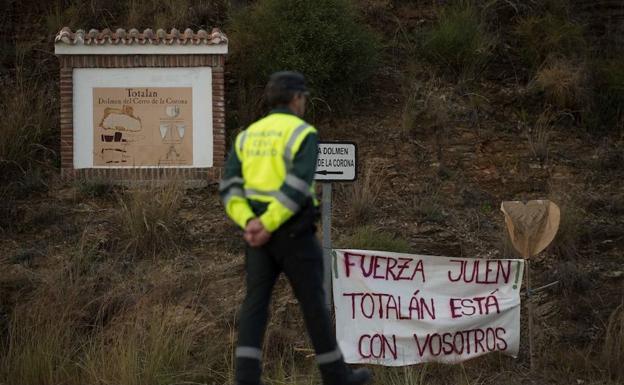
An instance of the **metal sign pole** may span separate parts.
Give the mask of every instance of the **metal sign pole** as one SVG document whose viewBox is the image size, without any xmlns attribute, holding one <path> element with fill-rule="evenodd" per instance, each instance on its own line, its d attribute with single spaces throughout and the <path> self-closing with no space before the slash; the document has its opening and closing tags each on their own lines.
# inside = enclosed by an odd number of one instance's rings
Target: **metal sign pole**
<svg viewBox="0 0 624 385">
<path fill-rule="evenodd" d="M 332 302 L 332 269 L 333 253 L 331 241 L 332 192 L 332 181 L 343 182 L 354 181 L 357 176 L 357 147 L 355 143 L 351 142 L 319 142 L 317 164 L 315 172 L 315 180 L 322 183 L 322 230 L 323 234 L 322 241 L 324 270 L 323 268 L 323 288 L 325 292 L 325 303 L 327 308 L 331 311 L 333 307 Z"/>
<path fill-rule="evenodd" d="M 324 282 L 323 284 L 326 298 L 325 302 L 328 309 L 331 310 L 332 304 L 332 265 L 331 257 L 332 253 L 331 236 L 331 223 L 332 201 L 332 182 L 322 183 L 322 238 L 323 256 L 324 276 Z"/>
</svg>

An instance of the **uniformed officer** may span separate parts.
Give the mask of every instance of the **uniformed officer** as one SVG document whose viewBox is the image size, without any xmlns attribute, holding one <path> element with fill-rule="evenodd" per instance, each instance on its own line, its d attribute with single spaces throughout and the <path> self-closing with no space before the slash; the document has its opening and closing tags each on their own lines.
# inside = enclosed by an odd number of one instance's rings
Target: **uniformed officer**
<svg viewBox="0 0 624 385">
<path fill-rule="evenodd" d="M 244 230 L 244 238 L 247 244 L 245 257 L 247 293 L 240 312 L 238 341 L 236 351 L 236 380 L 238 385 L 260 385 L 262 346 L 268 315 L 268 309 L 273 286 L 281 272 L 285 273 L 301 306 L 308 332 L 315 350 L 324 385 L 357 385 L 367 383 L 371 378 L 370 370 L 364 368 L 352 370 L 346 366 L 332 331 L 333 327 L 324 303 L 322 251 L 315 236 L 317 205 L 313 182 L 317 156 L 318 135 L 316 129 L 302 119 L 308 94 L 304 78 L 300 73 L 286 71 L 272 74 L 266 88 L 266 99 L 272 110 L 267 116 L 254 123 L 238 135 L 228 158 L 219 190 L 228 216 Z"/>
</svg>

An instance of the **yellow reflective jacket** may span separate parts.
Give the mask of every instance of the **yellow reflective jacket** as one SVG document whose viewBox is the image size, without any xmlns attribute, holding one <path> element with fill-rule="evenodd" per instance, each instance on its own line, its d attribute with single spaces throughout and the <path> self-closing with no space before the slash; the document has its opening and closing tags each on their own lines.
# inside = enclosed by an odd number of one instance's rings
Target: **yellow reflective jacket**
<svg viewBox="0 0 624 385">
<path fill-rule="evenodd" d="M 287 110 L 277 110 L 260 120 L 254 123 L 238 135 L 228 158 L 219 190 L 227 213 L 241 228 L 245 228 L 247 221 L 258 216 L 266 229 L 271 232 L 276 230 L 296 213 L 310 199 L 316 204 L 313 182 L 316 165 L 318 137 L 316 129 Z"/>
</svg>

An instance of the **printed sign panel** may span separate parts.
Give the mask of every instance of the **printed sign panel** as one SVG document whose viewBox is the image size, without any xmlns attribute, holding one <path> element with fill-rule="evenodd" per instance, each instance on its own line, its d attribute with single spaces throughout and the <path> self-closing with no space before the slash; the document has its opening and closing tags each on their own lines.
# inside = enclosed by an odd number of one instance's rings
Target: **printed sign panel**
<svg viewBox="0 0 624 385">
<path fill-rule="evenodd" d="M 213 167 L 214 134 L 213 127 L 212 71 L 210 67 L 179 68 L 74 68 L 73 73 L 73 165 L 75 169 L 94 168 L 186 168 Z"/>
<path fill-rule="evenodd" d="M 93 165 L 100 166 L 132 167 L 139 166 L 181 166 L 193 164 L 193 132 L 192 87 L 148 87 L 144 88 L 112 87 L 94 87 L 93 92 L 93 114 L 94 140 Z"/>
<path fill-rule="evenodd" d="M 320 142 L 318 146 L 318 154 L 317 165 L 315 175 L 315 180 L 322 181 L 355 181 L 357 174 L 356 169 L 357 165 L 356 148 L 355 143 Z"/>
<path fill-rule="evenodd" d="M 428 362 L 456 363 L 491 352 L 498 351 L 516 357 L 519 349 L 520 323 L 520 292 L 524 262 L 516 259 L 487 259 L 453 258 L 359 250 L 334 250 L 333 290 L 336 319 L 337 337 L 346 362 L 400 366 Z"/>
</svg>

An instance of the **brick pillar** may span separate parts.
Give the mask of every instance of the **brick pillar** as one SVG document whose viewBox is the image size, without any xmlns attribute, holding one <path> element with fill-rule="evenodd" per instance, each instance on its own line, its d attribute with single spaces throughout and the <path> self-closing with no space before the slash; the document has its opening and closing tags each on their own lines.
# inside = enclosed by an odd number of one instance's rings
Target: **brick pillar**
<svg viewBox="0 0 624 385">
<path fill-rule="evenodd" d="M 225 100 L 224 79 L 223 56 L 218 57 L 219 65 L 212 67 L 212 76 L 213 104 L 212 108 L 213 114 L 213 167 L 218 167 L 220 168 L 224 166 L 226 153 L 225 140 Z"/>
<path fill-rule="evenodd" d="M 72 177 L 73 173 L 73 70 L 64 56 L 61 58 L 60 79 L 60 135 L 61 141 L 60 145 L 61 163 L 61 173 L 62 177 Z"/>
</svg>

